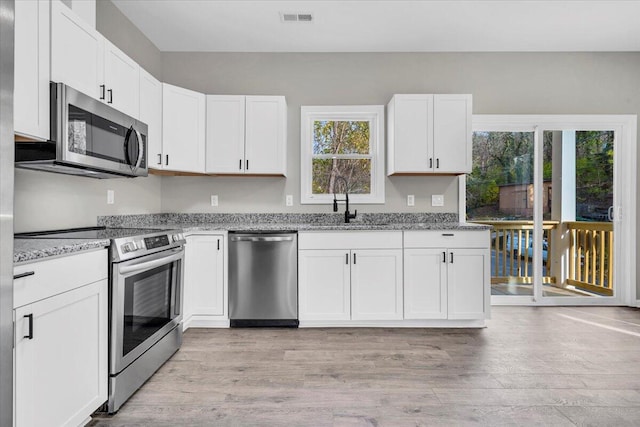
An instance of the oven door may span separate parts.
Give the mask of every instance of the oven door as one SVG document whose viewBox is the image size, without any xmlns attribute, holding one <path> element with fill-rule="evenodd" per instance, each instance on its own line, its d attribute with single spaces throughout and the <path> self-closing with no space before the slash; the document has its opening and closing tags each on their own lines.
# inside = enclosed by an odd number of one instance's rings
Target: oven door
<svg viewBox="0 0 640 427">
<path fill-rule="evenodd" d="M 184 253 L 184 247 L 138 258 L 125 262 L 112 264 L 112 269 L 110 349 L 110 374 L 115 375 L 124 369 L 182 321 L 182 300 Z"/>
</svg>

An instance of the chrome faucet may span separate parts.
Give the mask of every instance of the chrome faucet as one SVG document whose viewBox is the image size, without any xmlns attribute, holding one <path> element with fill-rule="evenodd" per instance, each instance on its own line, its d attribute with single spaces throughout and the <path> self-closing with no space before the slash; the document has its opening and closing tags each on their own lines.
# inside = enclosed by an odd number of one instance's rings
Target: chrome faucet
<svg viewBox="0 0 640 427">
<path fill-rule="evenodd" d="M 335 185 L 334 189 L 333 211 L 338 212 L 338 202 L 345 202 L 345 223 L 350 223 L 350 219 L 355 219 L 357 215 L 357 211 L 356 209 L 352 215 L 349 211 L 349 204 L 348 187 L 348 183 L 346 179 L 342 176 L 338 176 L 335 181 L 340 180 L 344 183 L 345 199 L 341 200 L 336 198 Z"/>
</svg>

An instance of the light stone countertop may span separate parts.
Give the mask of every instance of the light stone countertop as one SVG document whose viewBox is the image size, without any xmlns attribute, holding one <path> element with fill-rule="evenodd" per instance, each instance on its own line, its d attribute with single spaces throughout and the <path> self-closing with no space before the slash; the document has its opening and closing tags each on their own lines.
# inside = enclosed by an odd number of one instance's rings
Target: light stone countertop
<svg viewBox="0 0 640 427">
<path fill-rule="evenodd" d="M 182 229 L 186 234 L 201 231 L 378 231 L 457 230 L 489 230 L 492 226 L 458 222 L 456 214 L 401 214 L 365 214 L 348 224 L 344 223 L 341 214 L 157 214 L 109 216 L 98 218 L 98 225 L 116 228 Z M 20 263 L 99 248 L 108 247 L 111 242 L 107 239 L 94 240 L 80 239 L 19 239 L 14 239 L 14 263 Z"/>
<path fill-rule="evenodd" d="M 90 250 L 105 248 L 111 244 L 108 239 L 95 240 L 81 239 L 20 239 L 14 239 L 14 264 L 38 260 L 50 257 L 63 255 Z"/>
</svg>

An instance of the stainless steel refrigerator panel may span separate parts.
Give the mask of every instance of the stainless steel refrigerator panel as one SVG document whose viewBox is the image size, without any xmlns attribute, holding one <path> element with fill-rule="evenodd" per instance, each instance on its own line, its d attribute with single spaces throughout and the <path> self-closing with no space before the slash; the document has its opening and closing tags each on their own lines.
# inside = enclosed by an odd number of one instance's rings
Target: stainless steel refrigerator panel
<svg viewBox="0 0 640 427">
<path fill-rule="evenodd" d="M 10 426 L 13 422 L 13 236 L 14 161 L 13 99 L 14 83 L 14 0 L 0 0 L 0 426 Z"/>
<path fill-rule="evenodd" d="M 264 320 L 297 319 L 298 315 L 297 304 L 297 235 L 293 233 L 285 234 L 229 234 L 229 307 L 230 319 L 253 320 Z"/>
</svg>

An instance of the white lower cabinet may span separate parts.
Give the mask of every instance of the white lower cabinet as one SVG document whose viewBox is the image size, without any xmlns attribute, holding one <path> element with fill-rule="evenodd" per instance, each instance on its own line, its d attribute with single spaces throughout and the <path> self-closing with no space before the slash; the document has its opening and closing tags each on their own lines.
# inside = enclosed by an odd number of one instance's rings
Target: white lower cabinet
<svg viewBox="0 0 640 427">
<path fill-rule="evenodd" d="M 443 252 L 439 249 L 405 249 L 404 254 L 404 319 L 447 319 L 447 285 L 446 264 L 443 264 Z"/>
<path fill-rule="evenodd" d="M 299 252 L 299 314 L 300 320 L 349 320 L 351 313 L 350 266 L 348 260 L 350 251 L 338 250 L 304 250 Z"/>
<path fill-rule="evenodd" d="M 403 318 L 402 285 L 402 249 L 396 249 L 382 250 L 376 249 L 352 251 L 351 283 L 352 303 L 352 310 L 351 317 L 355 320 L 398 320 Z"/>
<path fill-rule="evenodd" d="M 15 426 L 74 426 L 83 425 L 94 411 L 107 400 L 108 358 L 107 314 L 108 296 L 106 250 L 18 266 L 15 273 L 34 272 L 29 276 L 17 279 L 14 283 L 18 290 L 18 304 L 29 302 L 14 308 L 15 323 L 14 386 Z M 75 265 L 79 266 L 76 277 L 66 277 Z M 37 295 L 39 299 L 25 300 L 27 295 Z M 99 279 L 89 284 L 80 283 L 92 279 Z M 51 289 L 55 289 L 55 294 L 51 295 Z"/>
<path fill-rule="evenodd" d="M 447 274 L 448 304 L 448 319 L 480 319 L 485 318 L 486 285 L 487 265 L 489 261 L 488 250 L 478 249 L 451 249 L 448 254 Z"/>
<path fill-rule="evenodd" d="M 227 303 L 227 293 L 225 283 L 225 254 L 224 235 L 218 234 L 196 234 L 186 236 L 185 257 L 184 292 L 184 309 L 185 329 L 191 326 L 228 326 Z"/>
<path fill-rule="evenodd" d="M 412 319 L 482 320 L 489 317 L 490 291 L 490 239 L 488 230 L 466 231 L 451 232 L 431 231 L 405 231 L 404 248 L 404 319 Z"/>
<path fill-rule="evenodd" d="M 299 233 L 299 317 L 301 322 L 310 321 L 344 321 L 345 326 L 353 321 L 402 320 L 402 232 L 368 232 L 348 231 L 350 232 Z"/>
</svg>

